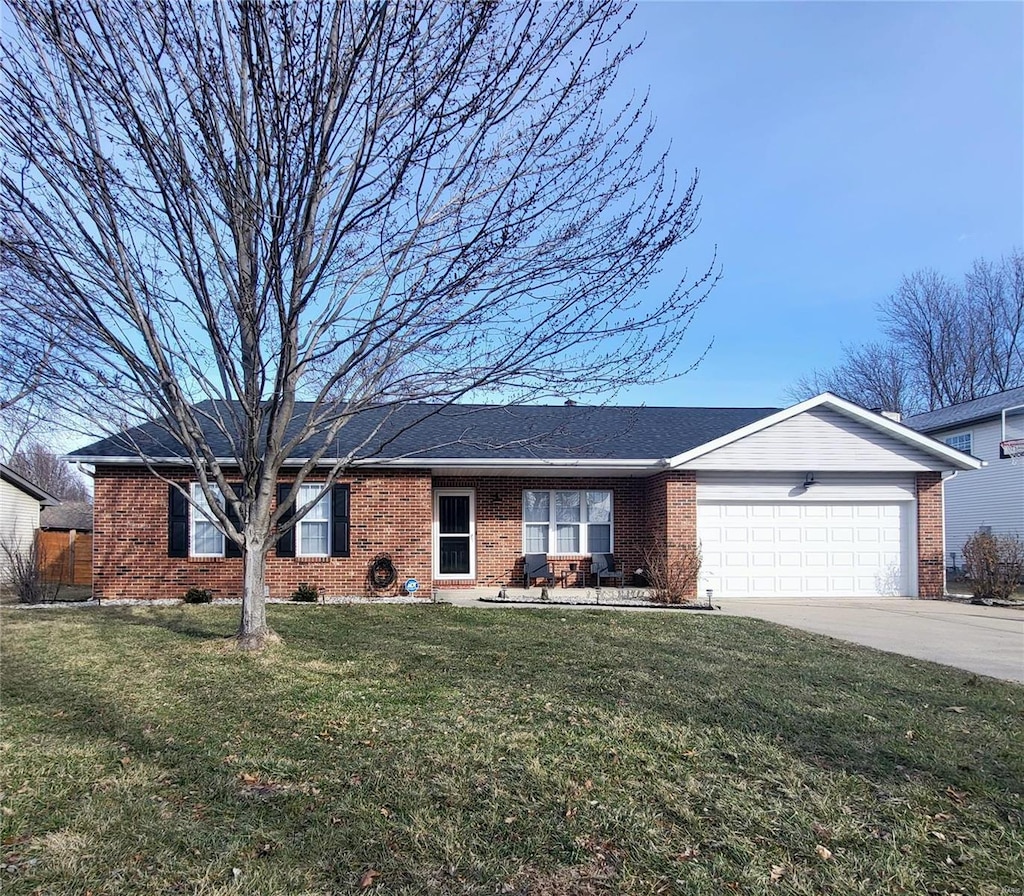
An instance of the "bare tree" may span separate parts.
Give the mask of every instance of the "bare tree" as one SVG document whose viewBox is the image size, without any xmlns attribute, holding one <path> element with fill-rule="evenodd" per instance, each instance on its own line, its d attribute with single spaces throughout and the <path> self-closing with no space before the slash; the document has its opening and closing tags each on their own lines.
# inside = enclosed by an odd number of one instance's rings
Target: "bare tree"
<svg viewBox="0 0 1024 896">
<path fill-rule="evenodd" d="M 967 304 L 975 316 L 983 335 L 981 340 L 982 358 L 981 364 L 986 380 L 992 387 L 991 391 L 1004 391 L 1024 383 L 1024 251 L 1015 251 L 995 264 L 979 258 L 965 278 L 965 295 Z"/>
<path fill-rule="evenodd" d="M 8 464 L 15 471 L 60 501 L 87 502 L 91 501 L 91 495 L 80 475 L 56 453 L 38 441 L 30 441 L 11 455 Z"/>
<path fill-rule="evenodd" d="M 28 333 L 21 320 L 25 310 L 37 304 L 31 295 L 33 287 L 22 272 L 13 252 L 9 249 L 11 242 L 4 226 L 0 246 L 0 358 L 0 414 L 4 414 L 19 406 L 23 406 L 40 391 L 46 373 L 54 339 L 52 333 L 35 327 Z"/>
<path fill-rule="evenodd" d="M 715 266 L 652 300 L 644 291 L 671 251 L 697 224 L 696 176 L 678 187 L 663 154 L 651 153 L 652 126 L 641 98 L 613 108 L 608 99 L 617 71 L 634 49 L 621 42 L 621 6 L 603 2 L 252 3 L 12 2 L 2 61 L 2 212 L 18 225 L 10 247 L 31 280 L 56 297 L 45 322 L 65 333 L 58 366 L 85 389 L 87 416 L 120 424 L 151 417 L 179 442 L 226 537 L 242 547 L 245 569 L 239 643 L 259 647 L 268 636 L 263 590 L 266 553 L 311 504 L 286 517 L 303 479 L 320 466 L 329 484 L 352 459 L 354 447 L 335 457 L 338 433 L 368 408 L 391 409 L 412 398 L 443 405 L 468 396 L 515 401 L 547 395 L 606 395 L 621 386 L 660 379 L 694 312 L 718 278 Z M 272 511 L 277 473 L 299 451 L 306 460 L 286 501 Z"/>
<path fill-rule="evenodd" d="M 979 258 L 960 285 L 934 271 L 920 271 L 904 277 L 896 291 L 878 306 L 886 342 L 843 347 L 843 360 L 834 368 L 816 372 L 797 381 L 789 394 L 800 399 L 827 389 L 864 405 L 911 414 L 972 400 L 1024 384 L 1024 254 L 1017 250 L 995 264 Z"/>
<path fill-rule="evenodd" d="M 904 415 L 916 413 L 920 408 L 907 358 L 891 344 L 869 343 L 864 345 L 844 347 L 844 360 L 834 368 L 815 372 L 799 379 L 789 391 L 794 400 L 801 400 L 827 391 L 838 394 L 867 408 L 894 411 Z"/>
</svg>

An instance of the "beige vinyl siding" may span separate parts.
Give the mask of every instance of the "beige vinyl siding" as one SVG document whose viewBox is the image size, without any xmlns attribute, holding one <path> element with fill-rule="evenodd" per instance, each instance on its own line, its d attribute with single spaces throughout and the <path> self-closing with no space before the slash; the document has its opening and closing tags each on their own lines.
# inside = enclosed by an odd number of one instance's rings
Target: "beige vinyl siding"
<svg viewBox="0 0 1024 896">
<path fill-rule="evenodd" d="M 35 530 L 38 528 L 40 507 L 39 502 L 4 480 L 0 480 L 0 538 L 6 544 L 24 551 L 28 550 L 31 545 Z M 9 565 L 4 551 L 0 549 L 0 578 L 6 579 Z"/>
<path fill-rule="evenodd" d="M 972 453 L 988 465 L 976 471 L 963 471 L 945 481 L 945 551 L 957 553 L 956 563 L 960 565 L 963 546 L 967 539 L 982 526 L 990 526 L 994 534 L 1024 535 L 1024 463 L 998 458 L 1001 426 L 999 418 L 961 426 L 932 434 L 940 442 L 948 436 L 969 432 L 972 436 Z"/>
<path fill-rule="evenodd" d="M 875 502 L 914 501 L 916 497 L 916 483 L 913 475 L 901 473 L 874 473 L 866 474 L 835 472 L 815 473 L 815 485 L 803 489 L 804 471 L 788 472 L 746 472 L 702 471 L 697 474 L 697 501 L 843 502 L 858 501 Z"/>
<path fill-rule="evenodd" d="M 937 471 L 948 468 L 949 464 L 867 425 L 828 408 L 816 407 L 683 464 L 684 469 L 711 470 L 719 469 L 748 470 L 843 471 L 853 470 L 866 472 L 885 471 L 904 472 Z"/>
</svg>

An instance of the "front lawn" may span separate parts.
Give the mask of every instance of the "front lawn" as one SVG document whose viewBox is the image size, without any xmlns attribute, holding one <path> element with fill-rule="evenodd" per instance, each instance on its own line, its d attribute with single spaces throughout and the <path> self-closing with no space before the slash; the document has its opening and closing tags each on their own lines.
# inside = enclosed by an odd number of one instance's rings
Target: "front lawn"
<svg viewBox="0 0 1024 896">
<path fill-rule="evenodd" d="M 1024 863 L 1024 688 L 740 618 L 668 614 L 453 609 L 445 606 L 273 606 L 269 614 L 285 643 L 259 656 L 241 654 L 226 646 L 237 608 L 184 607 L 4 611 L 2 651 L 3 732 L 0 774 L 4 855 L 0 883 L 5 894 L 327 894 L 336 893 L 565 894 L 892 893 L 1020 896 Z"/>
</svg>

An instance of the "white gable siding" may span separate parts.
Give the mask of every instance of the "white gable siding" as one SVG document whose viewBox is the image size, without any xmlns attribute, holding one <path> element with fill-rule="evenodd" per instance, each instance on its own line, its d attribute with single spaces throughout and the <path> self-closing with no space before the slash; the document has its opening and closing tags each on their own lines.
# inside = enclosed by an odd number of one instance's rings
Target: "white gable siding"
<svg viewBox="0 0 1024 896">
<path fill-rule="evenodd" d="M 999 458 L 1000 420 L 994 419 L 935 433 L 933 437 L 942 442 L 947 436 L 970 432 L 972 436 L 972 454 L 989 464 L 977 471 L 963 471 L 945 482 L 945 548 L 948 555 L 955 552 L 957 565 L 961 565 L 963 544 L 982 526 L 990 526 L 994 534 L 1010 534 L 1024 536 L 1024 461 L 1013 464 L 1011 460 Z"/>
<path fill-rule="evenodd" d="M 702 470 L 782 470 L 805 471 L 892 471 L 911 472 L 944 470 L 950 465 L 920 450 L 829 408 L 816 407 L 685 463 L 682 468 Z"/>
<path fill-rule="evenodd" d="M 37 500 L 4 480 L 0 480 L 0 539 L 4 544 L 26 552 L 31 545 L 39 522 L 40 505 Z M 6 580 L 10 568 L 4 550 L 0 547 L 0 579 Z"/>
</svg>

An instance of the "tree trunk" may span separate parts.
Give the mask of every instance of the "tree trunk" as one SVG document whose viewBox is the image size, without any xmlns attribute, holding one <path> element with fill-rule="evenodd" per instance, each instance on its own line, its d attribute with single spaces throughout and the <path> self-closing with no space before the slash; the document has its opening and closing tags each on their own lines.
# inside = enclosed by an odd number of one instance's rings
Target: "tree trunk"
<svg viewBox="0 0 1024 896">
<path fill-rule="evenodd" d="M 267 625 L 266 610 L 265 575 L 267 550 L 264 542 L 258 545 L 247 544 L 243 554 L 244 574 L 241 619 L 237 634 L 237 642 L 240 649 L 249 650 L 261 650 L 269 644 L 279 642 L 279 638 Z"/>
</svg>

